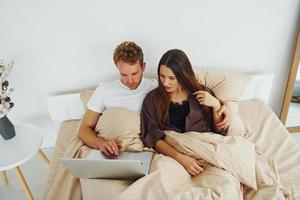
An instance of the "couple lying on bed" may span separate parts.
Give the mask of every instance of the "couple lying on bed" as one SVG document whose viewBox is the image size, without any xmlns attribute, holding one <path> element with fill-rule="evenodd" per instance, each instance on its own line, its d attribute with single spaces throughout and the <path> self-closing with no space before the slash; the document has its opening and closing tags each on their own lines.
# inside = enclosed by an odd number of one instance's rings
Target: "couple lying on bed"
<svg viewBox="0 0 300 200">
<path fill-rule="evenodd" d="M 87 105 L 88 109 L 84 117 L 78 133 L 80 139 L 87 145 L 102 152 L 107 155 L 119 155 L 120 148 L 122 144 L 118 141 L 114 140 L 106 140 L 96 135 L 94 129 L 101 114 L 105 109 L 117 107 L 126 108 L 137 112 L 141 112 L 141 138 L 145 146 L 151 148 L 164 155 L 171 157 L 179 162 L 187 171 L 192 176 L 199 174 L 203 171 L 203 160 L 197 160 L 176 150 L 169 144 L 163 140 L 164 134 L 163 130 L 171 130 L 182 133 L 190 131 L 203 132 L 212 132 L 226 136 L 229 125 L 229 116 L 228 108 L 216 98 L 212 90 L 200 84 L 196 78 L 189 60 L 183 51 L 176 49 L 170 50 L 165 53 L 160 60 L 158 67 L 158 87 L 156 81 L 143 77 L 145 66 L 142 49 L 133 42 L 122 42 L 115 50 L 113 58 L 118 70 L 120 73 L 120 80 L 99 84 L 89 101 Z"/>
</svg>

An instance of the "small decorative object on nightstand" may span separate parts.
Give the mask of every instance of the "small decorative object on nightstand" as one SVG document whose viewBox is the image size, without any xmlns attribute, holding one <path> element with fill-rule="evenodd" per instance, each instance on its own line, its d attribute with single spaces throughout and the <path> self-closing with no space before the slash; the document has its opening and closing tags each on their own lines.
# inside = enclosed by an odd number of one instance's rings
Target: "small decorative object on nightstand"
<svg viewBox="0 0 300 200">
<path fill-rule="evenodd" d="M 12 91 L 13 93 L 13 88 L 9 88 L 9 82 L 7 81 L 7 77 L 12 70 L 12 68 L 14 64 L 15 63 L 11 62 L 8 63 L 3 60 L 0 60 L 0 133 L 5 140 L 9 140 L 15 136 L 15 130 L 13 125 L 7 117 L 7 114 L 14 105 L 9 96 Z"/>
<path fill-rule="evenodd" d="M 6 140 L 13 138 L 15 135 L 15 130 L 14 126 L 9 119 L 5 116 L 1 118 L 0 119 L 0 132 L 3 138 Z"/>
</svg>

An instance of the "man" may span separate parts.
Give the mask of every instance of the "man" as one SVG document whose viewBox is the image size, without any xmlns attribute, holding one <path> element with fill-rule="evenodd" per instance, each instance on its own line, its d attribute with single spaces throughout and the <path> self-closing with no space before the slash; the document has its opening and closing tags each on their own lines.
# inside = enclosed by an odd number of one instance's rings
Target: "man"
<svg viewBox="0 0 300 200">
<path fill-rule="evenodd" d="M 142 76 L 146 65 L 143 59 L 143 53 L 141 48 L 133 42 L 123 42 L 115 49 L 113 57 L 116 66 L 120 74 L 120 79 L 113 81 L 99 84 L 87 104 L 88 109 L 85 114 L 78 133 L 79 138 L 87 145 L 95 149 L 98 149 L 106 155 L 119 155 L 120 143 L 115 140 L 106 140 L 103 138 L 97 136 L 94 130 L 99 118 L 105 109 L 116 107 L 123 107 L 138 112 L 140 112 L 144 98 L 148 92 L 157 87 L 157 81 L 148 79 Z M 218 114 L 224 114 L 224 119 L 218 124 L 218 128 L 228 128 L 228 114 L 225 106 L 222 106 Z"/>
</svg>

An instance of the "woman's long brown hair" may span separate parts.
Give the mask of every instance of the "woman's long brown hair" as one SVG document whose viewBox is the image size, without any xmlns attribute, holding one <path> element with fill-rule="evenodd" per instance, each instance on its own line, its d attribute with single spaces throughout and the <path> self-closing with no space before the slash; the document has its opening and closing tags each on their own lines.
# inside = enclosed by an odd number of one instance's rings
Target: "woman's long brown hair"
<svg viewBox="0 0 300 200">
<path fill-rule="evenodd" d="M 158 77 L 160 77 L 160 66 L 164 65 L 171 69 L 179 83 L 183 88 L 183 89 L 187 91 L 189 95 L 193 95 L 193 93 L 199 90 L 206 90 L 206 87 L 200 84 L 197 79 L 195 75 L 190 62 L 186 54 L 182 51 L 178 49 L 173 49 L 168 51 L 164 54 L 160 60 L 158 67 Z M 169 114 L 169 108 L 170 100 L 168 95 L 159 78 L 159 85 L 156 93 L 157 107 L 157 118 L 161 129 L 163 128 L 163 124 L 168 120 Z M 205 116 L 208 111 L 208 107 L 204 106 L 204 112 Z"/>
</svg>

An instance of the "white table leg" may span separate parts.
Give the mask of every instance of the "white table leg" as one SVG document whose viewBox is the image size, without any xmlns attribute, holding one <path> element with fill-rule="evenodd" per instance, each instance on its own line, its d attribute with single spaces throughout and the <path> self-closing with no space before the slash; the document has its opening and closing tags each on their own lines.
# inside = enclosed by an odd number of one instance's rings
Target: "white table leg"
<svg viewBox="0 0 300 200">
<path fill-rule="evenodd" d="M 21 184 L 23 188 L 27 194 L 29 199 L 32 200 L 34 200 L 34 198 L 30 190 L 30 188 L 29 188 L 23 175 L 20 168 L 18 167 L 15 168 L 15 169 L 17 176 L 18 177 Z"/>
<path fill-rule="evenodd" d="M 45 161 L 48 166 L 50 166 L 50 162 L 48 158 L 43 152 L 40 148 L 38 152 L 38 153 L 40 157 L 41 157 L 43 161 Z"/>
<path fill-rule="evenodd" d="M 5 184 L 7 185 L 8 184 L 8 180 L 7 176 L 6 171 L 2 171 L 1 174 L 2 177 Z"/>
</svg>

